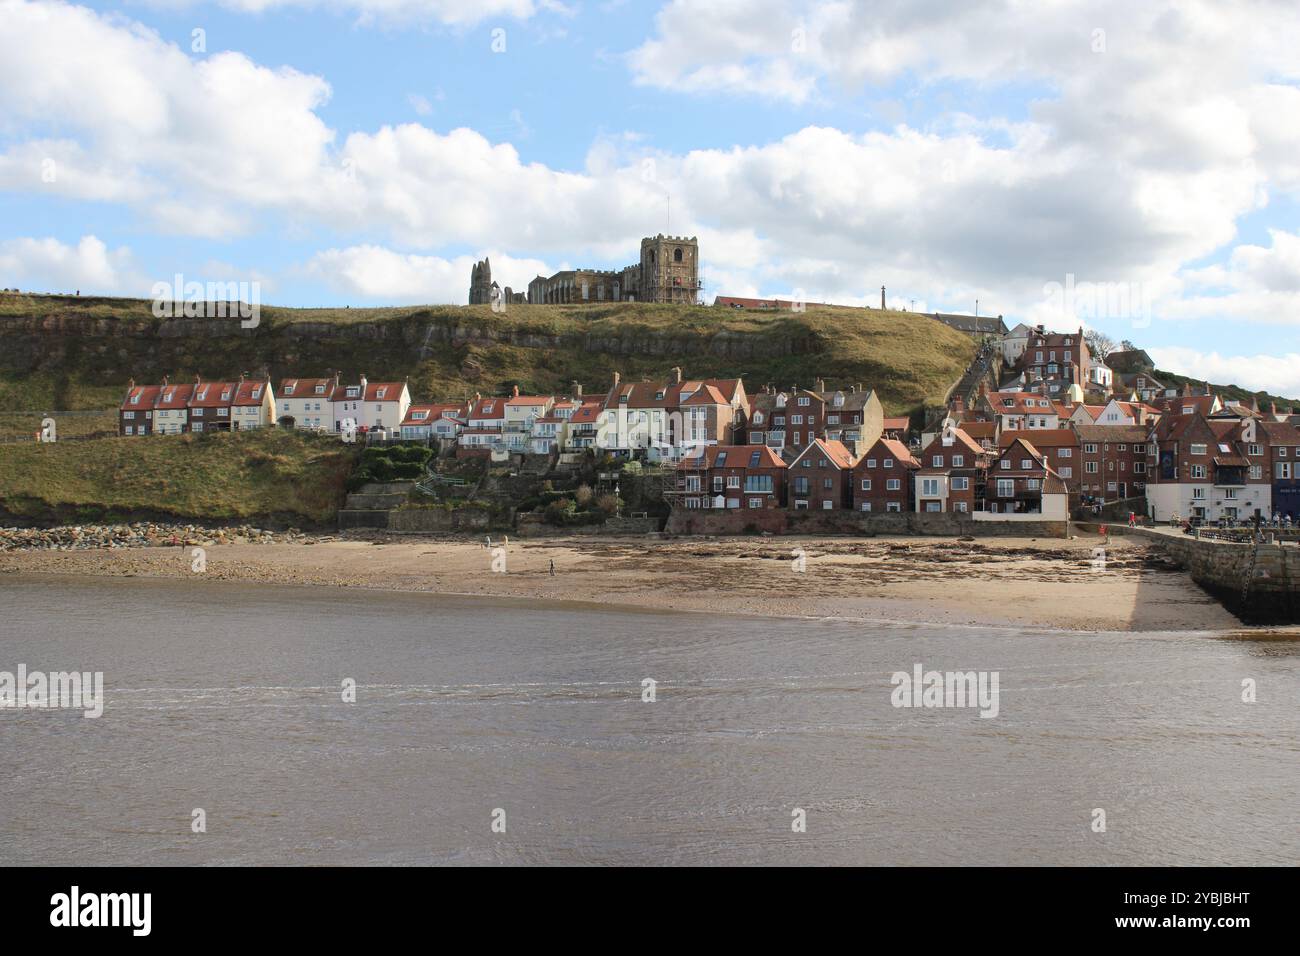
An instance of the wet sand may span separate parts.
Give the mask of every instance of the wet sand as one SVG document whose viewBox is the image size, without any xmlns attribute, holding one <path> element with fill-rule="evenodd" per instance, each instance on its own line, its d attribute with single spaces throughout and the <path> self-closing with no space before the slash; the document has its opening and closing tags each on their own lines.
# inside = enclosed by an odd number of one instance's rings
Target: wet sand
<svg viewBox="0 0 1300 956">
<path fill-rule="evenodd" d="M 16 551 L 0 553 L 0 572 L 185 578 L 200 572 L 209 580 L 466 594 L 720 613 L 1029 628 L 1046 631 L 1171 631 L 1240 629 L 1240 622 L 1147 544 L 1115 539 L 1107 550 L 1105 568 L 1094 567 L 1093 552 L 1100 539 L 1086 534 L 1070 540 L 1002 538 L 967 541 L 925 538 L 547 538 L 509 541 L 503 574 L 492 570 L 494 556 L 479 539 L 377 535 L 303 543 L 207 545 L 205 571 L 193 572 L 190 547 L 125 548 L 81 551 Z M 805 571 L 795 572 L 795 550 L 803 550 Z"/>
</svg>

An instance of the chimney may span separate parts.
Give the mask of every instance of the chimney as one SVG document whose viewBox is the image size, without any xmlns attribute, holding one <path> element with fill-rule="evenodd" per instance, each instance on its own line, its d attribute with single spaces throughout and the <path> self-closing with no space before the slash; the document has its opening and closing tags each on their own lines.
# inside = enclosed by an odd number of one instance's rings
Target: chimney
<svg viewBox="0 0 1300 956">
<path fill-rule="evenodd" d="M 130 378 L 128 384 L 128 393 L 135 388 L 135 382 L 134 378 Z"/>
<path fill-rule="evenodd" d="M 366 392 L 368 381 L 364 372 L 360 376 L 360 394 L 363 401 L 366 396 Z"/>
<path fill-rule="evenodd" d="M 1192 388 L 1190 382 L 1186 382 L 1184 386 L 1183 395 L 1186 397 L 1190 397 L 1192 394 Z"/>
<path fill-rule="evenodd" d="M 965 410 L 964 400 L 959 396 L 954 398 L 953 403 L 953 412 L 957 414 L 962 414 Z"/>
<path fill-rule="evenodd" d="M 581 398 L 583 394 L 583 388 L 580 382 L 575 381 L 571 383 L 571 387 L 574 397 Z"/>
<path fill-rule="evenodd" d="M 474 402 L 476 403 L 480 401 L 481 399 L 481 393 L 477 392 L 476 391 L 474 398 Z"/>
<path fill-rule="evenodd" d="M 881 291 L 881 308 L 883 311 L 886 307 L 886 287 L 882 284 Z"/>
<path fill-rule="evenodd" d="M 169 384 L 169 377 L 165 375 L 162 380 L 162 386 L 165 387 Z"/>
<path fill-rule="evenodd" d="M 620 372 L 615 371 L 612 378 L 613 388 L 616 389 L 619 387 L 621 379 Z"/>
<path fill-rule="evenodd" d="M 194 381 L 195 386 L 200 386 L 201 382 L 200 376 L 196 374 Z"/>
<path fill-rule="evenodd" d="M 520 394 L 519 386 L 516 383 L 512 388 L 512 398 L 518 398 Z"/>
<path fill-rule="evenodd" d="M 671 371 L 671 384 L 681 384 L 682 380 L 682 371 L 680 367 L 674 367 Z"/>
<path fill-rule="evenodd" d="M 849 394 L 856 394 L 858 390 L 858 384 L 854 384 L 849 386 Z"/>
<path fill-rule="evenodd" d="M 825 392 L 825 383 L 823 379 L 817 378 L 815 381 L 815 391 L 819 393 Z"/>
</svg>

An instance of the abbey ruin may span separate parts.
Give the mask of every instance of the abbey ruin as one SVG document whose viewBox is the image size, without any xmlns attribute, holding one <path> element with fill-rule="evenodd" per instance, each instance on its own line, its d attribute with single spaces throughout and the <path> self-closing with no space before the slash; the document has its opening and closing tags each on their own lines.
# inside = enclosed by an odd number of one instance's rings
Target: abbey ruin
<svg viewBox="0 0 1300 956">
<path fill-rule="evenodd" d="M 486 258 L 472 267 L 469 304 L 515 303 L 558 304 L 613 301 L 697 304 L 702 286 L 699 276 L 698 241 L 696 237 L 661 236 L 642 238 L 639 263 L 617 270 L 580 269 L 561 271 L 549 277 L 538 276 L 529 283 L 527 293 L 516 293 L 509 287 L 503 289 L 492 279 L 490 261 Z"/>
</svg>

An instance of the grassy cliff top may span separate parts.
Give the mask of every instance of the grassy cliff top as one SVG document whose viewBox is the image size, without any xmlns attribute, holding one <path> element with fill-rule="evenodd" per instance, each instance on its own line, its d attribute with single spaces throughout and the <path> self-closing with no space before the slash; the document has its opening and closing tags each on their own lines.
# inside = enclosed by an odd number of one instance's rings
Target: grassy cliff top
<svg viewBox="0 0 1300 956">
<path fill-rule="evenodd" d="M 13 514 L 37 518 L 57 514 L 68 520 L 97 520 L 105 514 L 178 515 L 190 520 L 237 521 L 273 516 L 307 525 L 332 522 L 343 499 L 345 482 L 351 471 L 355 452 L 334 439 L 278 429 L 244 432 L 100 439 L 49 444 L 13 443 L 0 446 L 0 505 Z"/>
<path fill-rule="evenodd" d="M 898 415 L 941 400 L 972 359 L 974 340 L 923 315 L 889 310 L 811 307 L 806 313 L 752 312 L 703 306 L 612 303 L 567 306 L 513 305 L 499 314 L 484 306 L 415 306 L 369 309 L 293 309 L 262 306 L 258 328 L 239 331 L 237 320 L 155 319 L 149 300 L 0 294 L 0 341 L 12 335 L 23 340 L 11 359 L 0 358 L 0 396 L 10 408 L 93 408 L 115 403 L 128 379 L 222 379 L 266 369 L 274 380 L 290 375 L 315 376 L 338 370 L 349 380 L 364 372 L 371 380 L 408 378 L 415 399 L 440 399 L 505 392 L 516 383 L 526 392 L 566 392 L 575 380 L 590 394 L 606 392 L 615 371 L 626 381 L 663 379 L 675 365 L 688 377 L 743 377 L 751 393 L 766 384 L 810 386 L 819 377 L 831 388 L 855 384 L 876 389 L 889 412 Z"/>
</svg>

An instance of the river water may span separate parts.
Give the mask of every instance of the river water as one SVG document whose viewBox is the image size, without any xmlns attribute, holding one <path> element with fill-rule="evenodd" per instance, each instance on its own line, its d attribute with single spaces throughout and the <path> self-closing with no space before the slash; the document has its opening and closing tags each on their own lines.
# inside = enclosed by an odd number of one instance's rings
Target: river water
<svg viewBox="0 0 1300 956">
<path fill-rule="evenodd" d="M 160 580 L 97 580 L 0 577 L 0 671 L 103 671 L 104 715 L 90 720 L 73 710 L 0 708 L 0 864 L 1294 864 L 1300 861 L 1300 643 L 1165 634 L 1119 635 L 801 621 L 434 596 Z M 998 672 L 998 714 L 984 718 L 976 708 L 895 708 L 890 674 L 925 670 Z M 191 832 L 194 809 L 204 810 L 206 833 Z M 1242 702 L 1244 680 L 1254 681 L 1256 702 Z M 642 700 L 646 678 L 656 681 L 653 702 Z M 356 702 L 342 700 L 348 680 L 356 682 Z"/>
</svg>

